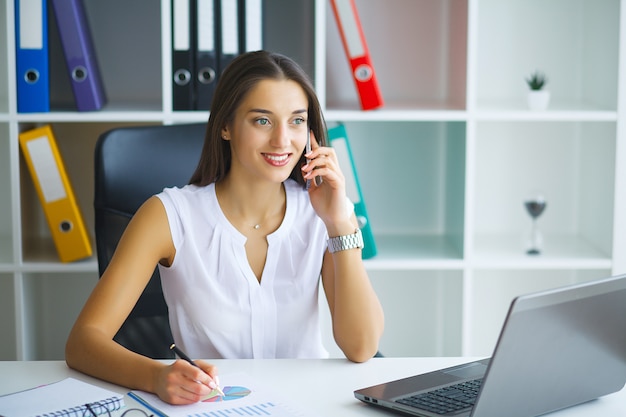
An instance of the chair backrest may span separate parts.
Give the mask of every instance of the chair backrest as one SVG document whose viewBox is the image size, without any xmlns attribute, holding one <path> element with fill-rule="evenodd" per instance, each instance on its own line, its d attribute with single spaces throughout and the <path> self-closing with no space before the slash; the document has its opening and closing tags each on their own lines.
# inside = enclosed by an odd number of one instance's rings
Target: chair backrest
<svg viewBox="0 0 626 417">
<path fill-rule="evenodd" d="M 204 139 L 206 123 L 164 126 L 149 126 L 117 128 L 104 133 L 98 139 L 95 150 L 95 194 L 94 199 L 96 244 L 100 276 L 104 272 L 129 221 L 143 202 L 166 187 L 186 185 L 198 163 Z M 173 358 L 169 348 L 172 338 L 168 320 L 167 306 L 164 300 L 157 267 L 150 281 L 125 323 L 115 337 L 117 342 L 138 353 L 154 358 Z"/>
</svg>

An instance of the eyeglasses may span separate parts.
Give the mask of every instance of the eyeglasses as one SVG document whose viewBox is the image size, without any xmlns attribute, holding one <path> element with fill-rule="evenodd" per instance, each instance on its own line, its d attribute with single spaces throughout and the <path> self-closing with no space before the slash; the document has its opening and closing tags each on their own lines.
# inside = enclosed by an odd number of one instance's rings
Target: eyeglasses
<svg viewBox="0 0 626 417">
<path fill-rule="evenodd" d="M 82 415 L 78 413 L 74 414 L 70 414 L 71 416 L 82 417 L 97 417 L 101 416 L 112 417 L 111 413 L 119 409 L 121 403 L 117 400 L 113 399 L 111 400 L 91 403 L 87 403 L 82 407 L 80 407 L 83 412 Z M 148 413 L 142 409 L 138 408 L 129 408 L 119 415 L 119 417 L 154 417 L 154 415 Z"/>
</svg>

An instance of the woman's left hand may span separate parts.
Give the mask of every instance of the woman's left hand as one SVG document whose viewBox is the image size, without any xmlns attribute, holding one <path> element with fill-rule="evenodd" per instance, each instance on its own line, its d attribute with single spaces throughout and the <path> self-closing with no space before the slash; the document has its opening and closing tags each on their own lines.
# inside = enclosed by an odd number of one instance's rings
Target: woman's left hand
<svg viewBox="0 0 626 417">
<path fill-rule="evenodd" d="M 312 205 L 319 217 L 323 220 L 326 225 L 340 224 L 350 220 L 351 213 L 347 210 L 346 203 L 345 178 L 340 168 L 335 151 L 332 147 L 320 147 L 317 142 L 315 136 L 311 130 L 310 134 L 312 151 L 304 156 L 311 162 L 302 167 L 304 179 L 310 182 L 309 194 Z M 315 179 L 318 175 L 322 180 L 321 185 L 317 185 Z"/>
</svg>

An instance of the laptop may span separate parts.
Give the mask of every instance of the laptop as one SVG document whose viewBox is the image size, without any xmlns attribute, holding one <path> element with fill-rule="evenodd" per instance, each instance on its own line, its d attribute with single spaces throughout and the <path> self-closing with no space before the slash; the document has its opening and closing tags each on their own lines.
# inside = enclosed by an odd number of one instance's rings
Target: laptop
<svg viewBox="0 0 626 417">
<path fill-rule="evenodd" d="M 415 416 L 426 417 L 452 416 L 457 417 L 527 417 L 540 415 L 588 401 L 621 390 L 626 382 L 626 275 L 622 275 L 521 296 L 512 301 L 492 357 L 353 391 L 355 397 L 365 403 Z"/>
</svg>

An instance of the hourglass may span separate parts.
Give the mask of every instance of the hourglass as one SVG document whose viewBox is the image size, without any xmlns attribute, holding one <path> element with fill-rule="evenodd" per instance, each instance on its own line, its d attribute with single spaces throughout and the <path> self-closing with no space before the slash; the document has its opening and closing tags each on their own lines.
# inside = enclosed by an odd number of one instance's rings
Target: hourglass
<svg viewBox="0 0 626 417">
<path fill-rule="evenodd" d="M 525 208 L 532 220 L 532 224 L 530 234 L 529 234 L 526 246 L 527 248 L 526 253 L 530 255 L 536 255 L 540 254 L 543 246 L 543 237 L 537 225 L 537 220 L 545 210 L 547 204 L 543 195 L 539 193 L 530 196 L 524 200 L 524 204 Z"/>
</svg>

